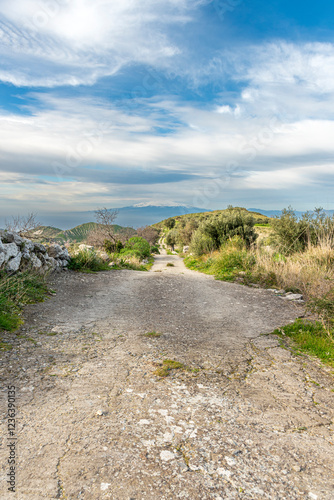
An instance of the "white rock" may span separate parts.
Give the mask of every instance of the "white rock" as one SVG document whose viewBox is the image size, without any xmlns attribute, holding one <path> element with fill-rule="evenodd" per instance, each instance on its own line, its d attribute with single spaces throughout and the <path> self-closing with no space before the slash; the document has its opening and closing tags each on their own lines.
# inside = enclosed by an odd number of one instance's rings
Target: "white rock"
<svg viewBox="0 0 334 500">
<path fill-rule="evenodd" d="M 42 263 L 40 259 L 33 253 L 31 254 L 31 258 L 30 260 L 31 264 L 34 269 L 40 269 L 42 267 Z"/>
<path fill-rule="evenodd" d="M 3 242 L 8 243 L 14 243 L 18 245 L 21 245 L 23 241 L 23 238 L 22 238 L 16 233 L 8 231 L 6 231 L 2 233 L 2 238 Z"/>
<path fill-rule="evenodd" d="M 175 454 L 167 450 L 164 450 L 160 452 L 160 457 L 162 461 L 169 461 L 175 459 Z"/>
<path fill-rule="evenodd" d="M 150 421 L 145 419 L 141 419 L 139 422 L 139 425 L 150 425 L 151 422 Z"/>
<path fill-rule="evenodd" d="M 10 258 L 16 257 L 19 253 L 19 249 L 15 243 L 9 243 L 3 245 L 5 257 L 5 261 L 7 262 Z"/>
<path fill-rule="evenodd" d="M 301 294 L 291 294 L 293 293 L 289 294 L 282 298 L 285 300 L 292 301 L 304 300 L 303 299 L 303 295 Z"/>
<path fill-rule="evenodd" d="M 63 253 L 63 250 L 61 246 L 57 244 L 53 245 L 48 248 L 48 255 L 56 259 L 60 257 Z"/>
<path fill-rule="evenodd" d="M 222 468 L 218 468 L 217 471 L 218 474 L 222 476 L 224 476 L 228 478 L 231 476 L 231 472 L 228 470 Z"/>
<path fill-rule="evenodd" d="M 88 245 L 84 244 L 80 244 L 79 246 L 79 250 L 91 250 L 95 247 Z"/>
<path fill-rule="evenodd" d="M 46 253 L 46 247 L 43 245 L 39 243 L 35 243 L 34 246 L 35 247 L 34 250 L 44 254 Z"/>
<path fill-rule="evenodd" d="M 111 484 L 112 483 L 101 483 L 101 491 L 106 491 L 108 489 Z"/>
<path fill-rule="evenodd" d="M 7 262 L 6 269 L 7 271 L 14 272 L 18 271 L 21 263 L 21 261 L 22 255 L 20 251 L 17 256 L 11 259 Z"/>
<path fill-rule="evenodd" d="M 35 246 L 34 242 L 31 241 L 27 239 L 23 239 L 22 246 L 21 245 L 22 251 L 32 252 L 34 250 Z"/>
</svg>

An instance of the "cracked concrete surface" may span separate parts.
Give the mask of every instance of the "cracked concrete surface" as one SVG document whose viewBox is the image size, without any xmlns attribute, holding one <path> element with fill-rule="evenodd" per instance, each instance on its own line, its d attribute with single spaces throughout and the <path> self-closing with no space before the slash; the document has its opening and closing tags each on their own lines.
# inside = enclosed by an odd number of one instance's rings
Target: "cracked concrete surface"
<svg viewBox="0 0 334 500">
<path fill-rule="evenodd" d="M 16 498 L 20 500 L 58 499 L 168 499 L 177 498 L 200 499 L 332 499 L 334 495 L 333 412 L 333 375 L 331 370 L 305 356 L 296 358 L 287 346 L 269 332 L 295 319 L 302 311 L 299 306 L 286 303 L 270 292 L 217 281 L 210 277 L 184 269 L 180 257 L 161 254 L 150 272 L 118 271 L 91 275 L 64 273 L 53 277 L 53 286 L 58 294 L 43 303 L 27 307 L 25 324 L 20 333 L 36 342 L 8 335 L 14 347 L 12 351 L 1 353 L 1 377 L 3 386 L 16 385 L 19 410 L 18 429 L 19 469 Z M 183 362 L 184 368 L 172 370 L 167 378 L 159 378 L 153 373 L 165 358 Z M 13 498 L 6 490 L 6 448 L 1 447 L 1 499 Z M 161 333 L 161 337 L 144 337 L 150 330 Z M 2 437 L 6 439 L 5 418 L 2 412 Z M 2 390 L 2 409 L 7 394 Z M 166 267 L 167 262 L 173 262 L 175 267 Z"/>
</svg>

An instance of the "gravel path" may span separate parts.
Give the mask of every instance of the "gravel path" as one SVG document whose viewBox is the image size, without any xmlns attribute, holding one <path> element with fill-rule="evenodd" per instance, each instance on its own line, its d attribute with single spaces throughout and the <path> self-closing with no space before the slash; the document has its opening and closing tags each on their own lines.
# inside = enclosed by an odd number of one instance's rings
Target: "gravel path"
<svg viewBox="0 0 334 500">
<path fill-rule="evenodd" d="M 1 377 L 4 386 L 15 385 L 19 410 L 17 424 L 19 470 L 16 495 L 9 493 L 6 484 L 8 449 L 1 447 L 1 500 L 16 498 L 20 500 L 58 499 L 192 499 L 332 499 L 334 495 L 333 410 L 333 371 L 306 357 L 296 357 L 270 332 L 302 314 L 301 306 L 287 303 L 269 291 L 216 281 L 212 277 L 187 270 L 178 256 L 163 254 L 158 256 L 151 272 L 115 271 L 98 274 L 63 273 L 54 276 L 52 286 L 58 293 L 45 302 L 27 307 L 25 312 L 26 320 L 19 337 L 8 335 L 13 345 L 13 350 L 1 354 Z M 163 379 L 154 373 L 167 358 L 183 364 L 172 371 Z M 7 444 L 7 430 L 2 413 L 3 444 Z M 7 390 L 1 392 L 3 409 Z M 153 331 L 161 336 L 144 336 Z"/>
</svg>

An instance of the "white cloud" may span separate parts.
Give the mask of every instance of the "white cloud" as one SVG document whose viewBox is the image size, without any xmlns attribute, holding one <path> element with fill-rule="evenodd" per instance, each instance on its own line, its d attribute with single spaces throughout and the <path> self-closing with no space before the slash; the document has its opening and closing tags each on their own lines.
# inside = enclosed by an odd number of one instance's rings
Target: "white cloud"
<svg viewBox="0 0 334 500">
<path fill-rule="evenodd" d="M 203 2 L 192 2 L 188 0 L 123 0 L 119 3 L 112 0 L 100 0 L 92 2 L 91 0 L 5 0 L 0 3 L 0 31 L 2 66 L 0 73 L 0 80 L 23 86 L 41 85 L 43 86 L 74 85 L 81 83 L 93 84 L 99 77 L 112 75 L 125 65 L 132 63 L 141 63 L 165 68 L 173 56 L 179 53 L 180 49 L 169 38 L 168 33 L 170 26 L 179 26 L 190 21 L 192 12 Z"/>
</svg>

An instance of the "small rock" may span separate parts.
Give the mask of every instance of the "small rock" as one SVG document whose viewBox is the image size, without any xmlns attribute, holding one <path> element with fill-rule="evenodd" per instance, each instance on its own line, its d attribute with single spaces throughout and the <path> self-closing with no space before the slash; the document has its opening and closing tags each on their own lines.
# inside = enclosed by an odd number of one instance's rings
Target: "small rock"
<svg viewBox="0 0 334 500">
<path fill-rule="evenodd" d="M 111 484 L 112 483 L 101 483 L 101 487 L 100 485 L 101 491 L 106 491 L 109 487 Z"/>
<path fill-rule="evenodd" d="M 17 256 L 8 261 L 7 265 L 6 266 L 6 270 L 10 272 L 14 272 L 18 271 L 21 263 L 22 255 L 20 251 Z"/>
<path fill-rule="evenodd" d="M 105 412 L 104 411 L 100 409 L 100 411 L 99 409 L 96 413 L 96 416 L 104 416 L 105 414 Z"/>
<path fill-rule="evenodd" d="M 292 301 L 299 301 L 303 300 L 303 295 L 301 294 L 295 294 L 289 293 L 288 295 L 287 293 L 285 297 L 281 297 L 285 300 Z"/>
<path fill-rule="evenodd" d="M 162 461 L 169 461 L 175 459 L 175 454 L 167 450 L 164 450 L 160 452 L 160 457 Z"/>
</svg>

